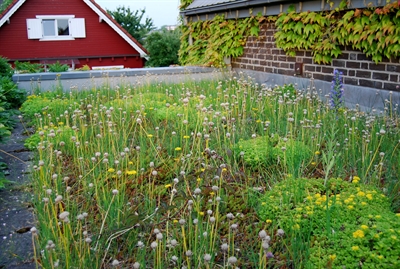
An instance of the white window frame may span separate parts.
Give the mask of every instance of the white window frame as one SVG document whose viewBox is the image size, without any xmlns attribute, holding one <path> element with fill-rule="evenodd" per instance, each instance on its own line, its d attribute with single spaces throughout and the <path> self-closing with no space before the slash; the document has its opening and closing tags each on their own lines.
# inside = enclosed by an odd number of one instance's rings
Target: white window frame
<svg viewBox="0 0 400 269">
<path fill-rule="evenodd" d="M 75 18 L 75 15 L 37 15 L 35 19 L 27 19 L 27 23 L 28 39 L 39 39 L 39 41 L 54 41 L 71 40 L 75 40 L 75 38 L 86 38 L 85 22 L 85 18 Z M 42 20 L 56 20 L 59 19 L 64 19 L 68 20 L 69 28 L 69 35 L 43 36 L 43 29 Z"/>
</svg>

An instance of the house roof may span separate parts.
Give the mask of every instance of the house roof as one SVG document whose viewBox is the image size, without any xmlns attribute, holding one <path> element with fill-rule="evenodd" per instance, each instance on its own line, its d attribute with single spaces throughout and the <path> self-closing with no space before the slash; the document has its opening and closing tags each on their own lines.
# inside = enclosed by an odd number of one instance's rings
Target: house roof
<svg viewBox="0 0 400 269">
<path fill-rule="evenodd" d="M 194 0 L 187 8 L 186 6 L 186 10 L 202 7 L 211 6 L 218 4 L 229 2 L 234 2 L 239 0 Z"/>
<path fill-rule="evenodd" d="M 185 23 L 189 21 L 208 20 L 212 19 L 215 15 L 224 15 L 226 19 L 234 19 L 248 17 L 252 15 L 259 14 L 265 16 L 276 15 L 287 11 L 289 7 L 294 7 L 297 12 L 330 10 L 339 6 L 342 0 L 321 1 L 317 0 L 300 0 L 295 2 L 288 0 L 194 0 L 191 4 L 180 12 L 181 15 L 185 17 Z M 363 0 L 353 0 L 350 7 L 351 9 L 358 8 L 364 8 L 371 4 L 374 6 L 382 6 L 386 2 L 379 0 L 369 0 L 368 4 Z"/>
<path fill-rule="evenodd" d="M 185 16 L 196 16 L 200 14 L 213 14 L 213 13 L 230 11 L 234 10 L 247 9 L 259 6 L 263 6 L 280 3 L 281 4 L 290 2 L 288 0 L 195 0 L 187 7 L 180 13 Z"/>
<path fill-rule="evenodd" d="M 101 20 L 105 22 L 113 29 L 127 42 L 137 51 L 139 52 L 140 56 L 144 58 L 148 58 L 148 53 L 144 47 L 133 37 L 119 24 L 102 8 L 93 0 L 83 0 L 100 18 Z M 0 14 L 0 28 L 5 22 L 9 22 L 10 18 L 27 0 L 13 0 L 11 4 Z"/>
</svg>

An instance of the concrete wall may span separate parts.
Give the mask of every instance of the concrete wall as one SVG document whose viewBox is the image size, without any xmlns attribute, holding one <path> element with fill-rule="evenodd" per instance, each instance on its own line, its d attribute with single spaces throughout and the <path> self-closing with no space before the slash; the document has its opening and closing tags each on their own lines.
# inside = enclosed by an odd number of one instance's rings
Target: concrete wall
<svg viewBox="0 0 400 269">
<path fill-rule="evenodd" d="M 375 89 L 373 88 L 350 85 L 344 85 L 344 100 L 347 107 L 352 108 L 359 107 L 360 110 L 367 112 L 373 112 L 374 108 L 377 111 L 384 111 L 386 100 L 391 101 L 393 110 L 395 110 L 400 113 L 399 105 L 400 103 L 400 92 Z M 319 93 L 320 97 L 324 100 L 328 97 L 331 89 L 331 82 L 313 79 L 278 74 L 274 74 L 258 71 L 245 69 L 235 68 L 235 72 L 239 75 L 249 76 L 254 79 L 254 82 L 268 86 L 282 85 L 287 84 L 295 84 L 299 90 L 305 91 L 314 89 Z"/>
<path fill-rule="evenodd" d="M 105 86 L 112 87 L 124 85 L 133 85 L 151 83 L 178 83 L 188 81 L 210 79 L 223 79 L 227 74 L 216 69 L 199 67 L 168 67 L 164 68 L 123 69 L 119 70 L 96 70 L 77 72 L 45 73 L 27 74 L 17 74 L 13 75 L 13 81 L 18 84 L 19 88 L 24 89 L 30 94 L 37 90 L 44 91 L 53 90 L 61 86 L 64 91 L 72 89 L 90 89 L 96 87 Z"/>
</svg>

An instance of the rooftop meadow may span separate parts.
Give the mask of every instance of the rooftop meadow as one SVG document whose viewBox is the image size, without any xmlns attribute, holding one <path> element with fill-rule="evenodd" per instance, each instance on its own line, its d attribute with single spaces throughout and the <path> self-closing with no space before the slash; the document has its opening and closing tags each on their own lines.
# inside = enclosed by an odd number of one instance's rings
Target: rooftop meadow
<svg viewBox="0 0 400 269">
<path fill-rule="evenodd" d="M 400 140 L 398 107 L 387 99 L 384 111 L 361 112 L 358 108 L 350 110 L 343 107 L 343 92 L 339 79 L 333 82 L 331 95 L 324 101 L 320 100 L 318 89 L 311 87 L 302 90 L 295 85 L 269 87 L 253 83 L 251 79 L 240 75 L 223 80 L 193 81 L 177 84 L 124 84 L 114 87 L 105 86 L 79 91 L 75 89 L 58 89 L 31 95 L 21 108 L 25 121 L 33 125 L 36 131 L 26 142 L 26 146 L 36 151 L 32 175 L 34 202 L 38 223 L 31 231 L 37 265 L 43 268 L 343 268 L 400 268 L 400 217 L 399 211 Z"/>
</svg>

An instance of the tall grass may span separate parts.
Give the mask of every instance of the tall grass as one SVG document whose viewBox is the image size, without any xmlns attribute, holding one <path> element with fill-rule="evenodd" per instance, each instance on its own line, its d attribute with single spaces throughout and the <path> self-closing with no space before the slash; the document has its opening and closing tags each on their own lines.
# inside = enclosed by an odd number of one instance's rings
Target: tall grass
<svg viewBox="0 0 400 269">
<path fill-rule="evenodd" d="M 271 248 L 265 248 L 265 237 L 258 236 L 261 230 L 277 231 L 280 227 L 276 223 L 261 221 L 254 210 L 259 205 L 258 196 L 289 176 L 326 179 L 338 176 L 350 182 L 354 176 L 359 176 L 362 182 L 383 189 L 398 207 L 399 143 L 399 120 L 390 103 L 384 113 L 368 114 L 358 110 L 332 109 L 329 102 L 322 102 L 314 88 L 298 89 L 292 85 L 271 88 L 253 83 L 250 78 L 234 77 L 221 81 L 188 82 L 179 84 L 121 85 L 114 88 L 102 87 L 81 91 L 73 90 L 41 93 L 29 97 L 22 109 L 32 120 L 38 131 L 28 142 L 37 152 L 33 175 L 35 204 L 38 220 L 38 233 L 34 237 L 38 264 L 44 268 L 106 268 L 110 267 L 125 268 L 276 268 L 297 264 L 308 255 L 298 239 L 281 237 L 291 250 L 271 259 Z"/>
</svg>

